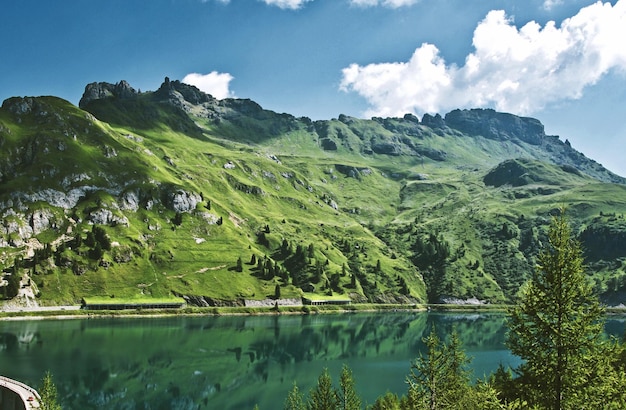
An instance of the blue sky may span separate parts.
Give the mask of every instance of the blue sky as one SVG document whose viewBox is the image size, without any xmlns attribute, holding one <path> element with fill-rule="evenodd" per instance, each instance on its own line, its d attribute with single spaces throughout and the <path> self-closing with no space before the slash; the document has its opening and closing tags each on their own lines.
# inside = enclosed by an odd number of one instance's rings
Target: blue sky
<svg viewBox="0 0 626 410">
<path fill-rule="evenodd" d="M 574 147 L 618 174 L 626 176 L 625 149 L 626 123 L 626 0 L 599 2 L 584 0 L 88 0 L 68 0 L 58 1 L 22 0 L 3 2 L 0 15 L 1 56 L 0 63 L 0 99 L 25 95 L 56 95 L 77 104 L 87 83 L 98 81 L 117 82 L 124 79 L 138 90 L 156 90 L 166 76 L 189 82 L 221 99 L 230 96 L 253 99 L 267 109 L 318 119 L 336 118 L 340 113 L 360 117 L 447 112 L 455 108 L 485 107 L 541 119 L 547 132 L 569 140 Z"/>
</svg>

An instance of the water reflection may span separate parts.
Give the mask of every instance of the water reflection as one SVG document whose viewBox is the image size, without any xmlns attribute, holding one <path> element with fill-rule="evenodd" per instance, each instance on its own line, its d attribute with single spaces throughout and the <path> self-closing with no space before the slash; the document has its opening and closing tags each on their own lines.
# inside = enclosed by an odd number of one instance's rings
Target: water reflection
<svg viewBox="0 0 626 410">
<path fill-rule="evenodd" d="M 388 390 L 402 394 L 406 391 L 405 379 L 412 360 L 425 349 L 421 339 L 434 328 L 443 338 L 456 328 L 469 356 L 474 357 L 473 365 L 477 376 L 488 374 L 501 363 L 517 365 L 517 361 L 504 347 L 505 330 L 503 314 L 460 315 L 425 313 L 354 314 L 295 316 L 184 317 L 144 319 L 111 319 L 23 322 L 0 322 L 0 368 L 7 376 L 37 385 L 46 370 L 52 370 L 65 409 L 251 409 L 257 403 L 261 410 L 280 408 L 295 379 L 304 393 L 311 388 L 325 366 L 337 380 L 342 363 L 348 364 L 353 370 L 359 392 L 369 404 Z M 621 324 L 611 324 L 616 329 L 625 327 Z"/>
</svg>

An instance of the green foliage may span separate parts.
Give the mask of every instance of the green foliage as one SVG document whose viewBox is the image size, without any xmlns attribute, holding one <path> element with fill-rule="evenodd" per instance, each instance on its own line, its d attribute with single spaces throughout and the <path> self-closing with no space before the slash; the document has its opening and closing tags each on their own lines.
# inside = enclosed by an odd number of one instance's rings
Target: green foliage
<svg viewBox="0 0 626 410">
<path fill-rule="evenodd" d="M 62 408 L 58 402 L 57 394 L 57 390 L 51 374 L 48 370 L 44 376 L 42 380 L 41 385 L 38 391 L 41 397 L 40 404 L 40 408 L 43 410 L 61 410 Z"/>
<path fill-rule="evenodd" d="M 433 329 L 429 335 L 423 339 L 427 349 L 426 355 L 422 355 L 411 365 L 411 373 L 408 379 L 409 387 L 408 399 L 413 407 L 434 410 L 440 409 L 463 408 L 459 406 L 467 400 L 470 392 L 469 383 L 469 372 L 467 368 L 469 361 L 462 349 L 460 341 L 456 332 L 452 333 L 450 343 L 443 344 Z"/>
<path fill-rule="evenodd" d="M 340 376 L 340 385 L 338 393 L 337 392 L 338 403 L 337 410 L 361 410 L 361 401 L 355 389 L 355 382 L 351 371 L 348 366 L 344 364 Z"/>
<path fill-rule="evenodd" d="M 285 399 L 284 410 L 306 410 L 307 408 L 304 402 L 303 396 L 300 392 L 296 382 L 294 381 L 293 387 L 289 392 L 287 398 Z"/>
<path fill-rule="evenodd" d="M 313 284 L 315 293 L 335 292 L 368 301 L 440 302 L 444 297 L 475 298 L 494 303 L 515 302 L 521 285 L 528 279 L 545 236 L 545 220 L 553 210 L 554 197 L 572 205 L 573 224 L 588 250 L 585 254 L 598 291 L 618 302 L 626 274 L 623 247 L 626 205 L 624 181 L 553 137 L 542 137 L 540 146 L 517 136 L 487 138 L 452 128 L 432 128 L 410 117 L 364 120 L 343 116 L 325 122 L 270 112 L 247 100 L 212 101 L 202 108 L 183 111 L 168 102 L 170 87 L 185 87 L 174 81 L 159 91 L 93 101 L 80 109 L 56 97 L 33 98 L 38 109 L 17 115 L 9 102 L 0 109 L 0 132 L 6 154 L 0 160 L 3 173 L 0 202 L 8 203 L 6 194 L 22 197 L 26 210 L 5 217 L 12 227 L 30 226 L 34 210 L 50 215 L 50 228 L 36 235 L 40 243 L 54 243 L 70 231 L 75 238 L 66 244 L 73 252 L 57 251 L 51 264 L 39 253 L 33 267 L 35 274 L 54 274 L 54 286 L 46 286 L 41 299 L 47 303 L 75 303 L 84 296 L 118 294 L 145 293 L 157 296 L 171 293 L 200 294 L 220 299 L 262 298 L 272 294 L 276 276 L 281 278 L 283 296 L 301 297 L 300 287 Z M 28 195 L 37 192 L 65 192 L 84 189 L 85 195 L 67 212 L 44 201 L 28 202 Z M 268 256 L 273 265 L 249 269 L 252 275 L 231 275 L 232 262 L 245 252 Z M 172 206 L 174 192 L 201 199 L 192 212 L 180 212 Z M 94 212 L 105 210 L 114 216 L 107 226 L 92 227 L 87 223 Z M 22 243 L 17 230 L 0 238 L 8 243 Z M 180 95 L 196 104 L 195 93 L 184 89 Z M 7 254 L 0 263 L 10 267 L 13 255 Z M 477 122 L 490 116 L 485 112 L 478 112 Z M 497 136 L 499 124 L 489 123 Z M 26 246 L 15 249 L 25 256 Z"/>
<path fill-rule="evenodd" d="M 23 263 L 21 257 L 16 257 L 13 262 L 13 265 L 11 269 L 11 272 L 7 279 L 7 285 L 3 288 L 4 296 L 7 300 L 13 298 L 18 295 L 20 287 L 20 283 L 23 275 L 22 268 L 23 270 Z"/>
<path fill-rule="evenodd" d="M 400 399 L 397 395 L 390 392 L 386 392 L 383 396 L 378 397 L 374 403 L 369 410 L 402 410 Z"/>
<path fill-rule="evenodd" d="M 520 388 L 528 401 L 548 408 L 559 409 L 579 408 L 584 402 L 580 399 L 593 396 L 588 393 L 604 383 L 603 376 L 607 369 L 601 362 L 602 309 L 584 273 L 581 246 L 572 236 L 571 229 L 562 209 L 559 216 L 553 218 L 548 235 L 548 244 L 538 257 L 538 267 L 524 291 L 519 304 L 510 310 L 508 345 L 512 352 L 525 360 L 518 370 Z"/>
<path fill-rule="evenodd" d="M 310 391 L 308 401 L 308 410 L 335 410 L 339 402 L 337 391 L 332 386 L 332 380 L 327 368 L 326 367 L 319 377 L 316 387 Z"/>
</svg>

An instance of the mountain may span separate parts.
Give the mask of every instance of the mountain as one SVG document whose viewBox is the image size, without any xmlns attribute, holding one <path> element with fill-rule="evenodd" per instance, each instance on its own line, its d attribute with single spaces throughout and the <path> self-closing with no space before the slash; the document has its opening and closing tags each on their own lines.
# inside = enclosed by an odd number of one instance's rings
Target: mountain
<svg viewBox="0 0 626 410">
<path fill-rule="evenodd" d="M 535 265 L 535 258 L 545 243 L 550 216 L 565 205 L 574 230 L 584 247 L 589 275 L 606 303 L 620 304 L 626 287 L 626 220 L 626 180 L 584 156 L 558 137 L 546 135 L 539 120 L 483 109 L 455 110 L 443 116 L 359 119 L 340 114 L 336 119 L 318 121 L 270 111 L 247 99 L 216 99 L 194 87 L 167 78 L 156 92 L 138 92 L 126 82 L 88 84 L 78 107 L 56 97 L 16 97 L 5 100 L 0 109 L 0 203 L 0 260 L 7 282 L 24 274 L 43 303 L 76 303 L 86 296 L 132 297 L 181 295 L 196 305 L 237 305 L 247 299 L 288 298 L 311 294 L 336 295 L 358 301 L 416 303 L 465 301 L 512 302 Z M 3 288 L 11 296 L 10 285 Z"/>
</svg>

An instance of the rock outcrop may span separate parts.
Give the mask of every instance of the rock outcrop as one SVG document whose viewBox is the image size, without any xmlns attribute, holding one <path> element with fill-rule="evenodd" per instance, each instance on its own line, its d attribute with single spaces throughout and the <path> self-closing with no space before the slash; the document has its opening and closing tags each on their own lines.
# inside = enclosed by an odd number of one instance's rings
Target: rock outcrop
<svg viewBox="0 0 626 410">
<path fill-rule="evenodd" d="M 452 111 L 445 115 L 445 124 L 449 127 L 470 135 L 481 135 L 486 138 L 503 141 L 514 139 L 518 139 L 527 143 L 535 145 L 539 145 L 545 137 L 544 126 L 539 120 L 532 118 L 516 116 L 512 114 L 497 112 L 491 109 L 481 109 L 461 110 L 457 109 Z"/>
<path fill-rule="evenodd" d="M 104 82 L 97 82 L 91 83 L 86 86 L 82 97 L 79 103 L 79 107 L 84 109 L 91 101 L 95 100 L 116 97 L 114 98 L 125 99 L 131 98 L 137 95 L 137 91 L 131 87 L 129 83 L 123 80 L 115 84 Z"/>
</svg>

